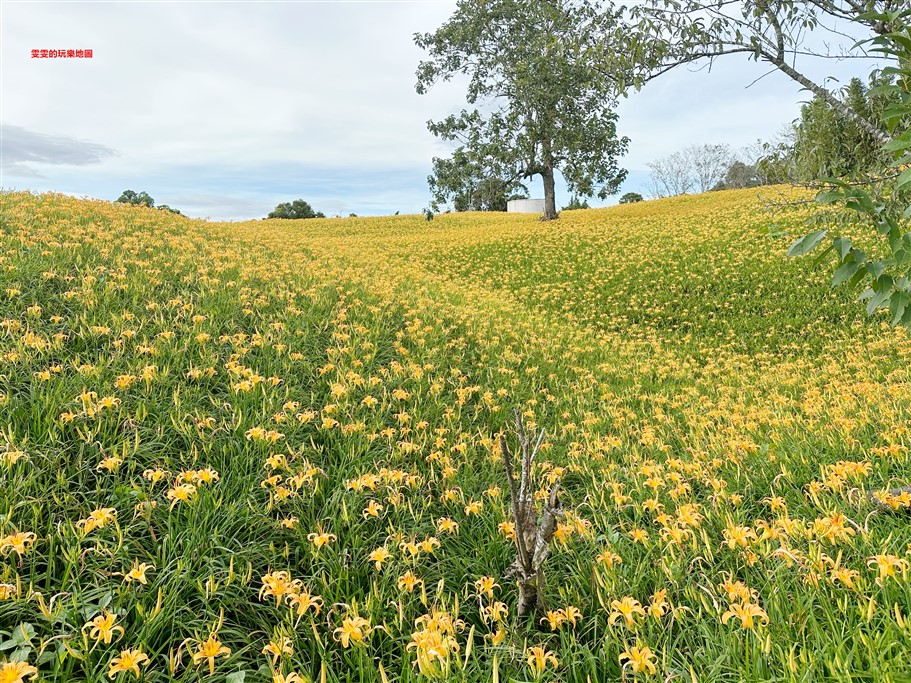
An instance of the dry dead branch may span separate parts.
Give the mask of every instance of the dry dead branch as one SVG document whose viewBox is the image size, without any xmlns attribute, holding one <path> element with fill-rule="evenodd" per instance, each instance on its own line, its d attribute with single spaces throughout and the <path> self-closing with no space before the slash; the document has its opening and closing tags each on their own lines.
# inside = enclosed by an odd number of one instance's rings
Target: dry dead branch
<svg viewBox="0 0 911 683">
<path fill-rule="evenodd" d="M 501 435 L 500 445 L 510 490 L 512 515 L 516 533 L 517 557 L 513 564 L 506 571 L 505 577 L 515 576 L 518 584 L 519 596 L 517 612 L 519 616 L 538 613 L 543 607 L 542 593 L 544 582 L 543 564 L 549 554 L 551 541 L 563 512 L 558 496 L 559 483 L 555 483 L 549 493 L 539 519 L 532 486 L 532 472 L 534 460 L 543 442 L 545 430 L 541 430 L 533 446 L 526 435 L 520 409 L 515 410 L 516 429 L 520 448 L 520 466 L 518 482 L 511 452 L 505 436 Z"/>
</svg>

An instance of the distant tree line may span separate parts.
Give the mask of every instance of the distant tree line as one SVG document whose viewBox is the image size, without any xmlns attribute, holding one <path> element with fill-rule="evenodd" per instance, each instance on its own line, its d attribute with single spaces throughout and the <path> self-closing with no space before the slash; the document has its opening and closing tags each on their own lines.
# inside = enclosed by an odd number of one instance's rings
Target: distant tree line
<svg viewBox="0 0 911 683">
<path fill-rule="evenodd" d="M 124 191 L 114 203 L 125 203 L 140 206 L 146 206 L 150 208 L 156 208 L 176 214 L 183 215 L 180 211 L 165 204 L 155 207 L 155 201 L 147 192 L 143 191 L 138 193 L 129 189 Z"/>
<path fill-rule="evenodd" d="M 268 218 L 273 219 L 298 219 L 325 218 L 325 214 L 314 210 L 309 203 L 301 199 L 297 199 L 292 202 L 287 202 L 278 204 L 273 211 L 268 214 Z"/>
<path fill-rule="evenodd" d="M 314 210 L 309 203 L 301 199 L 278 204 L 273 211 L 268 214 L 268 218 L 291 219 L 325 218 L 325 214 Z M 183 215 L 179 210 L 163 205 L 155 206 L 155 201 L 146 191 L 138 192 L 127 189 L 114 202 L 165 210 L 179 215 Z M 356 217 L 352 212 L 351 217 Z"/>
</svg>

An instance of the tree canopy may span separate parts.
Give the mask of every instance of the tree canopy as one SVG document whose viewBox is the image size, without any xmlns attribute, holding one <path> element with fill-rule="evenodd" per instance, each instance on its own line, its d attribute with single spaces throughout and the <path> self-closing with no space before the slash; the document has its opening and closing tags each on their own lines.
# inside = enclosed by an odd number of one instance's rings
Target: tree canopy
<svg viewBox="0 0 911 683">
<path fill-rule="evenodd" d="M 507 211 L 507 200 L 518 197 L 527 197 L 527 187 L 517 180 L 509 181 L 495 177 L 485 177 L 485 170 L 478 164 L 473 162 L 464 149 L 457 149 L 450 158 L 433 158 L 433 173 L 427 179 L 433 197 L 432 208 L 437 211 L 445 204 L 450 203 L 455 211 Z"/>
<path fill-rule="evenodd" d="M 587 209 L 591 208 L 586 200 L 578 197 L 574 195 L 567 204 L 562 208 L 565 210 L 572 210 Z"/>
<path fill-rule="evenodd" d="M 641 202 L 644 198 L 640 193 L 634 192 L 626 192 L 619 200 L 619 204 L 624 204 Z"/>
<path fill-rule="evenodd" d="M 820 97 L 815 98 L 801 107 L 801 117 L 795 127 L 791 153 L 794 178 L 799 181 L 810 181 L 825 177 L 846 177 L 881 168 L 888 159 L 882 149 L 882 139 L 869 133 L 865 128 Z M 883 112 L 896 103 L 895 96 L 880 88 L 889 84 L 889 79 L 875 71 L 866 85 L 860 78 L 853 78 L 837 96 L 846 106 L 868 118 L 881 121 Z"/>
<path fill-rule="evenodd" d="M 760 177 L 770 178 L 786 174 L 793 152 L 812 162 L 806 174 L 831 173 L 855 176 L 818 178 L 828 186 L 816 197 L 820 204 L 841 204 L 875 229 L 882 239 L 873 255 L 857 247 L 848 236 L 831 236 L 828 229 L 815 230 L 794 242 L 788 252 L 792 256 L 804 255 L 832 238 L 826 253 L 835 253 L 837 264 L 832 284 L 868 285 L 859 298 L 867 302 L 868 315 L 887 308 L 893 325 L 911 326 L 911 125 L 911 11 L 906 0 L 719 0 L 709 3 L 698 0 L 643 0 L 624 12 L 631 22 L 626 33 L 608 32 L 600 46 L 605 77 L 616 80 L 622 88 L 638 87 L 680 65 L 739 53 L 757 61 L 764 61 L 814 95 L 814 100 L 802 111 L 802 125 L 793 134 L 794 144 L 779 144 L 753 167 Z M 870 74 L 871 89 L 854 80 L 841 95 L 822 86 L 798 67 L 798 58 L 871 57 L 883 59 L 887 66 Z M 845 48 L 815 50 L 805 46 L 804 35 L 818 29 L 851 42 Z M 848 30 L 838 24 L 845 19 L 851 23 Z"/>
<path fill-rule="evenodd" d="M 546 219 L 556 218 L 555 173 L 561 172 L 571 193 L 584 197 L 596 196 L 603 198 L 616 192 L 627 173 L 617 165 L 617 158 L 626 151 L 628 139 L 617 137 L 615 105 L 617 94 L 614 80 L 606 79 L 590 56 L 608 32 L 616 29 L 619 13 L 592 0 L 460 0 L 453 15 L 435 32 L 415 35 L 415 43 L 430 55 L 417 69 L 417 93 L 425 93 L 436 83 L 464 73 L 468 78 L 466 101 L 475 107 L 427 125 L 435 136 L 458 145 L 453 158 L 462 158 L 476 178 L 494 178 L 508 185 L 535 176 L 542 177 Z M 446 188 L 448 183 L 436 172 L 436 186 Z M 435 164 L 435 171 L 450 171 L 450 166 Z"/>
<path fill-rule="evenodd" d="M 274 210 L 268 214 L 268 218 L 287 219 L 298 219 L 323 218 L 326 216 L 321 212 L 314 211 L 309 203 L 301 199 L 297 199 L 292 202 L 279 203 Z"/>
<path fill-rule="evenodd" d="M 757 166 L 737 159 L 731 163 L 725 173 L 724 178 L 717 183 L 713 190 L 735 189 L 739 189 L 755 187 L 765 184 L 765 180 Z"/>
<path fill-rule="evenodd" d="M 147 192 L 143 191 L 139 193 L 128 189 L 123 192 L 114 203 L 127 203 L 135 205 L 144 205 L 150 207 L 154 207 L 155 203 L 154 200 Z"/>
</svg>

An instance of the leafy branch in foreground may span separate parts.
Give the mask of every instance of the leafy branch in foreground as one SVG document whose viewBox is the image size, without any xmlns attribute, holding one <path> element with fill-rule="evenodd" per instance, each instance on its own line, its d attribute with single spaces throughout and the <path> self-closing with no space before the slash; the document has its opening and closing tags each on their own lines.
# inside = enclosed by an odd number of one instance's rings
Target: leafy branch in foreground
<svg viewBox="0 0 911 683">
<path fill-rule="evenodd" d="M 858 299 L 865 301 L 868 316 L 882 309 L 889 309 L 892 324 L 911 328 L 911 167 L 911 22 L 911 9 L 900 12 L 861 15 L 858 20 L 892 26 L 893 30 L 870 40 L 873 50 L 894 61 L 894 65 L 883 69 L 882 74 L 892 81 L 876 88 L 881 93 L 894 95 L 893 103 L 883 113 L 883 121 L 892 138 L 882 146 L 893 158 L 888 170 L 880 177 L 859 185 L 852 184 L 840 179 L 825 179 L 829 186 L 816 196 L 819 204 L 841 203 L 861 216 L 885 242 L 884 256 L 872 255 L 856 247 L 849 237 L 836 236 L 823 254 L 834 251 L 838 265 L 831 280 L 834 287 L 844 283 L 853 286 L 868 283 Z M 788 250 L 788 256 L 800 256 L 808 253 L 824 242 L 830 231 L 823 229 L 808 234 L 795 241 Z"/>
<path fill-rule="evenodd" d="M 807 59 L 867 59 L 871 56 L 857 44 L 848 49 L 817 51 L 807 46 L 806 35 L 812 31 L 828 34 L 837 44 L 846 37 L 838 23 L 849 18 L 858 30 L 867 35 L 884 36 L 899 30 L 900 16 L 894 8 L 903 6 L 901 0 L 721 0 L 709 3 L 698 0 L 644 0 L 628 8 L 628 29 L 622 39 L 628 42 L 617 54 L 616 45 L 606 40 L 602 49 L 606 59 L 606 71 L 612 76 L 620 76 L 626 84 L 637 88 L 677 67 L 702 62 L 711 66 L 715 59 L 729 55 L 742 55 L 767 65 L 791 79 L 845 117 L 853 121 L 876 140 L 884 141 L 888 136 L 878 120 L 839 98 L 837 94 L 812 79 L 809 69 L 797 63 Z M 627 63 L 618 70 L 617 59 Z"/>
</svg>

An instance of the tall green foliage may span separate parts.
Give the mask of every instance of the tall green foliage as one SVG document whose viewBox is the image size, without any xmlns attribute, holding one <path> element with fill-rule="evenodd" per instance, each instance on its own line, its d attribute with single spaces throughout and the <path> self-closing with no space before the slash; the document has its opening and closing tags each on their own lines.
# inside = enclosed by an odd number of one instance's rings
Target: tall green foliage
<svg viewBox="0 0 911 683">
<path fill-rule="evenodd" d="M 473 161 L 470 155 L 463 149 L 456 149 L 451 158 L 433 158 L 433 173 L 428 178 L 428 184 L 433 197 L 432 210 L 439 211 L 443 205 L 451 203 L 454 211 L 507 211 L 507 201 L 516 196 L 527 197 L 527 188 L 519 181 L 487 176 L 483 165 Z"/>
<path fill-rule="evenodd" d="M 894 29 L 871 40 L 874 50 L 890 60 L 891 64 L 882 73 L 890 81 L 873 88 L 872 94 L 887 98 L 889 103 L 881 113 L 883 122 L 892 138 L 882 146 L 883 152 L 892 156 L 887 172 L 860 184 L 852 184 L 841 179 L 828 179 L 830 188 L 819 193 L 816 200 L 822 204 L 840 204 L 857 213 L 864 222 L 873 228 L 880 239 L 876 253 L 869 253 L 858 248 L 849 237 L 835 235 L 825 252 L 835 252 L 837 265 L 832 282 L 834 287 L 846 282 L 850 286 L 866 285 L 858 299 L 866 302 L 867 313 L 871 315 L 882 309 L 888 309 L 891 323 L 911 329 L 911 127 L 908 122 L 911 118 L 911 8 L 900 12 L 862 15 L 861 20 L 884 22 Z M 824 229 L 806 235 L 795 242 L 789 249 L 790 256 L 807 254 L 832 236 Z"/>
<path fill-rule="evenodd" d="M 816 97 L 802 107 L 800 121 L 795 128 L 795 135 L 792 153 L 795 179 L 806 181 L 813 180 L 823 177 L 844 177 L 873 171 L 887 162 L 887 156 L 883 153 L 881 140 L 859 125 L 857 121 L 832 106 L 820 97 Z M 883 112 L 895 101 L 895 92 L 881 87 L 889 85 L 888 79 L 881 74 L 873 73 L 867 86 L 858 78 L 853 78 L 840 95 L 840 99 L 852 110 L 871 120 L 881 120 Z"/>
</svg>

